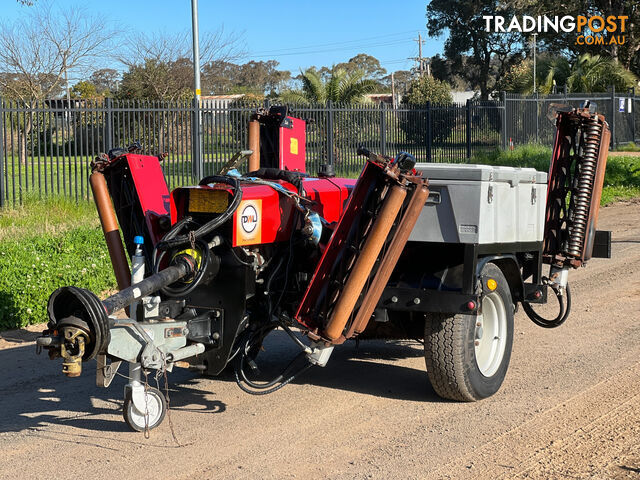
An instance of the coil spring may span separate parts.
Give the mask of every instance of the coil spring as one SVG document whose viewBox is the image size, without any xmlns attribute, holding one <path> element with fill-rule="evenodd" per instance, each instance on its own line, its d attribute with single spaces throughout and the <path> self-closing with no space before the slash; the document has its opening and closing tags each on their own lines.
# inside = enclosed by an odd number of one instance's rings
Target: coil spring
<svg viewBox="0 0 640 480">
<path fill-rule="evenodd" d="M 579 169 L 579 176 L 575 192 L 571 226 L 569 232 L 567 254 L 576 257 L 581 256 L 587 232 L 587 227 L 592 194 L 596 171 L 599 150 L 603 126 L 598 120 L 598 116 L 594 115 L 583 123 L 584 136 L 581 145 L 581 155 Z"/>
</svg>

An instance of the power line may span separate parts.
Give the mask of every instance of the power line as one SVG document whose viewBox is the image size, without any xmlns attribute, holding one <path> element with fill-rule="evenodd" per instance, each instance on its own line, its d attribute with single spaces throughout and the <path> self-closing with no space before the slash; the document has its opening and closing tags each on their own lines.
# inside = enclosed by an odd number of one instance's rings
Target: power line
<svg viewBox="0 0 640 480">
<path fill-rule="evenodd" d="M 398 37 L 404 37 L 407 32 L 396 32 L 396 33 L 363 38 L 345 41 L 327 43 L 293 47 L 281 49 L 253 52 L 253 55 L 263 55 L 280 54 L 300 50 L 313 49 L 325 47 L 338 46 L 350 47 L 348 44 L 364 42 L 364 41 L 377 40 L 385 38 Z"/>
<path fill-rule="evenodd" d="M 296 52 L 282 53 L 278 54 L 258 55 L 250 54 L 246 57 L 257 58 L 275 58 L 285 56 L 307 55 L 310 54 L 331 52 L 338 51 L 345 51 L 366 48 L 370 48 L 384 46 L 389 46 L 406 44 L 408 40 L 402 40 L 400 41 L 396 41 L 376 43 L 372 43 L 359 45 L 347 46 L 314 50 Z"/>
</svg>

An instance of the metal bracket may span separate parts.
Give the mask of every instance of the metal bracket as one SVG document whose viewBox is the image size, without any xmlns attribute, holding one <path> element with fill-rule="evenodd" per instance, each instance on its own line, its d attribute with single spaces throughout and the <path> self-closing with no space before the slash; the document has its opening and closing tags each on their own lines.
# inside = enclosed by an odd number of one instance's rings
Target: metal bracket
<svg viewBox="0 0 640 480">
<path fill-rule="evenodd" d="M 116 375 L 122 362 L 123 361 L 114 361 L 110 363 L 107 363 L 107 355 L 101 354 L 96 357 L 97 362 L 96 379 L 96 386 L 101 387 L 108 388 Z"/>
<path fill-rule="evenodd" d="M 145 392 L 145 388 L 143 384 L 137 381 L 135 381 L 130 383 L 125 387 L 131 389 L 131 396 L 133 404 L 136 409 L 141 415 L 145 415 L 146 409 Z"/>
</svg>

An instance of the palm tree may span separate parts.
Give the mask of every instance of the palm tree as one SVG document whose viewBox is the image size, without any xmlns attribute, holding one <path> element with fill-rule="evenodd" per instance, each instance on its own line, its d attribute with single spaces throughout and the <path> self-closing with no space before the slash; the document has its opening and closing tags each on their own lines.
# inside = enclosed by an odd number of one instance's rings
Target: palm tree
<svg viewBox="0 0 640 480">
<path fill-rule="evenodd" d="M 378 86 L 376 81 L 364 77 L 364 71 L 356 70 L 348 72 L 342 68 L 334 67 L 328 79 L 324 80 L 318 71 L 312 68 L 301 73 L 302 89 L 284 92 L 281 97 L 287 103 L 314 103 L 325 104 L 330 101 L 334 103 L 360 103 L 365 99 L 365 95 L 374 91 Z"/>
<path fill-rule="evenodd" d="M 616 60 L 598 55 L 591 55 L 587 53 L 580 56 L 572 63 L 564 57 L 554 56 L 544 56 L 537 63 L 537 74 L 536 78 L 539 92 L 543 94 L 551 93 L 554 85 L 566 85 L 569 92 L 606 92 L 612 84 L 617 91 L 623 91 L 637 84 L 638 79 L 633 73 L 626 69 Z M 515 76 L 514 86 L 522 93 L 533 94 L 532 65 L 528 59 L 526 65 Z"/>
<path fill-rule="evenodd" d="M 571 73 L 567 79 L 567 86 L 570 91 L 575 92 L 592 92 L 605 91 L 612 85 L 619 91 L 623 91 L 637 84 L 638 79 L 633 73 L 626 69 L 616 60 L 598 55 L 591 55 L 587 53 L 580 56 L 574 63 L 571 69 Z"/>
</svg>

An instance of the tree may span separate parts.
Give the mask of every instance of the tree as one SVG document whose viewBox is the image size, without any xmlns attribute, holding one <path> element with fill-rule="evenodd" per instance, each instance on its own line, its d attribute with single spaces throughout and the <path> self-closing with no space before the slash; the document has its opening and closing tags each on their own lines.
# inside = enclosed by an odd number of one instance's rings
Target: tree
<svg viewBox="0 0 640 480">
<path fill-rule="evenodd" d="M 568 92 L 605 92 L 613 85 L 617 91 L 624 91 L 638 84 L 638 79 L 633 73 L 626 69 L 617 60 L 598 55 L 583 54 L 572 62 L 564 56 L 558 56 L 544 55 L 536 64 L 536 82 L 538 91 L 543 94 L 552 93 L 554 86 L 561 87 L 566 85 Z M 527 59 L 514 67 L 509 71 L 500 86 L 507 91 L 528 94 L 533 93 L 533 69 L 531 60 Z"/>
<path fill-rule="evenodd" d="M 348 62 L 338 63 L 334 68 L 339 69 L 343 69 L 348 73 L 356 71 L 362 72 L 364 78 L 379 80 L 388 72 L 380 65 L 380 61 L 376 58 L 370 55 L 364 53 L 360 53 L 349 59 Z"/>
<path fill-rule="evenodd" d="M 119 93 L 119 97 L 132 98 L 161 99 L 173 100 L 193 96 L 193 71 L 191 35 L 188 31 L 176 34 L 154 33 L 155 34 L 135 33 L 130 36 L 123 51 L 116 58 L 129 69 L 123 74 L 122 85 Z M 203 32 L 200 37 L 200 59 L 202 66 L 214 62 L 229 62 L 243 55 L 240 39 L 235 33 L 226 34 L 221 28 L 213 32 Z"/>
<path fill-rule="evenodd" d="M 640 59 L 640 2 L 627 0 L 573 0 L 569 2 L 559 2 L 555 0 L 506 0 L 506 7 L 510 9 L 513 14 L 524 14 L 532 16 L 545 15 L 549 17 L 578 16 L 627 16 L 624 34 L 619 31 L 609 32 L 606 29 L 594 35 L 604 38 L 603 45 L 598 46 L 577 44 L 576 39 L 578 35 L 575 31 L 570 32 L 558 31 L 540 32 L 538 36 L 538 48 L 542 51 L 568 56 L 573 59 L 584 53 L 593 54 L 599 54 L 619 61 L 628 70 L 632 68 L 636 59 Z M 616 42 L 610 44 L 611 36 L 625 35 L 624 44 L 620 45 Z"/>
<path fill-rule="evenodd" d="M 515 63 L 521 58 L 520 54 L 521 50 L 520 39 L 517 34 L 507 33 L 494 33 L 485 31 L 485 22 L 482 17 L 486 15 L 502 15 L 509 16 L 504 10 L 498 0 L 431 0 L 427 7 L 427 25 L 430 37 L 437 37 L 447 31 L 449 35 L 445 41 L 444 50 L 446 57 L 452 61 L 452 71 L 468 81 L 471 87 L 478 88 L 482 99 L 487 99 L 494 90 L 496 81 Z"/>
<path fill-rule="evenodd" d="M 401 95 L 405 95 L 413 78 L 413 72 L 405 70 L 400 70 L 393 73 L 393 80 L 395 83 L 395 88 L 396 94 Z M 392 75 L 390 74 L 385 76 L 381 79 L 381 83 L 384 89 L 388 92 L 392 92 Z"/>
<path fill-rule="evenodd" d="M 107 96 L 116 93 L 120 79 L 120 74 L 117 70 L 110 68 L 103 68 L 93 72 L 89 78 L 89 82 L 93 84 L 100 95 Z"/>
<path fill-rule="evenodd" d="M 241 65 L 238 71 L 236 81 L 236 87 L 245 89 L 251 92 L 262 94 L 266 92 L 270 92 L 274 93 L 283 87 L 290 78 L 292 74 L 288 71 L 280 71 L 276 69 L 280 62 L 273 60 L 267 61 L 251 61 Z"/>
<path fill-rule="evenodd" d="M 193 68 L 192 63 L 189 59 L 182 57 L 172 61 L 162 61 L 151 58 L 146 60 L 141 64 L 132 65 L 123 75 L 121 84 L 117 94 L 119 98 L 155 100 L 174 100 L 191 98 L 193 94 Z"/>
<path fill-rule="evenodd" d="M 34 100 L 42 101 L 59 95 L 64 85 L 68 95 L 70 95 L 69 80 L 71 71 L 81 75 L 96 59 L 105 55 L 111 44 L 115 34 L 104 21 L 88 14 L 81 9 L 58 10 L 54 11 L 48 4 L 29 11 L 28 15 L 12 23 L 4 22 L 0 24 L 0 73 L 0 93 L 23 102 Z M 22 163 L 26 163 L 27 150 L 32 128 L 32 116 L 28 116 L 20 126 L 19 156 Z"/>
<path fill-rule="evenodd" d="M 88 81 L 82 81 L 77 83 L 72 87 L 71 92 L 71 98 L 76 99 L 95 99 L 100 97 L 95 85 Z"/>
<path fill-rule="evenodd" d="M 429 102 L 441 105 L 446 105 L 452 103 L 451 89 L 450 85 L 446 82 L 438 80 L 430 76 L 426 75 L 413 81 L 410 85 L 406 95 L 403 99 L 403 103 L 418 105 L 423 105 Z"/>
<path fill-rule="evenodd" d="M 438 53 L 436 55 L 430 58 L 430 70 L 433 77 L 439 80 L 445 81 L 451 85 L 454 90 L 466 90 L 470 89 L 468 81 L 463 78 L 458 74 L 454 73 L 454 62 L 447 58 L 441 57 Z M 468 58 L 465 54 L 457 61 L 457 65 L 462 65 L 462 72 L 467 68 Z"/>
<path fill-rule="evenodd" d="M 59 92 L 61 86 L 66 84 L 72 71 L 80 74 L 98 58 L 106 54 L 113 40 L 114 32 L 100 19 L 91 16 L 81 9 L 53 11 L 48 5 L 33 10 L 25 17 L 14 22 L 0 24 L 0 71 L 9 75 L 4 77 L 4 83 L 0 78 L 0 88 L 4 94 L 24 101 L 46 99 Z"/>
<path fill-rule="evenodd" d="M 357 70 L 349 72 L 341 68 L 333 67 L 329 78 L 324 80 L 319 72 L 313 67 L 301 73 L 302 90 L 285 92 L 282 96 L 284 100 L 293 103 L 314 103 L 325 104 L 330 101 L 336 103 L 358 103 L 363 101 L 366 94 L 371 93 L 378 87 L 378 83 L 371 79 L 364 78 L 364 72 Z"/>
<path fill-rule="evenodd" d="M 423 109 L 418 109 L 411 115 L 403 116 L 400 122 L 400 127 L 405 131 L 408 140 L 414 142 L 419 145 L 425 143 L 424 133 L 415 127 L 416 123 L 428 124 L 430 121 L 432 139 L 439 142 L 445 141 L 455 126 L 456 120 L 456 111 L 451 109 L 441 109 L 434 118 L 428 119 L 428 113 Z M 452 103 L 451 89 L 449 83 L 425 75 L 413 81 L 410 85 L 407 93 L 403 98 L 403 103 L 419 106 L 423 106 L 429 102 L 438 105 L 448 105 Z"/>
</svg>

